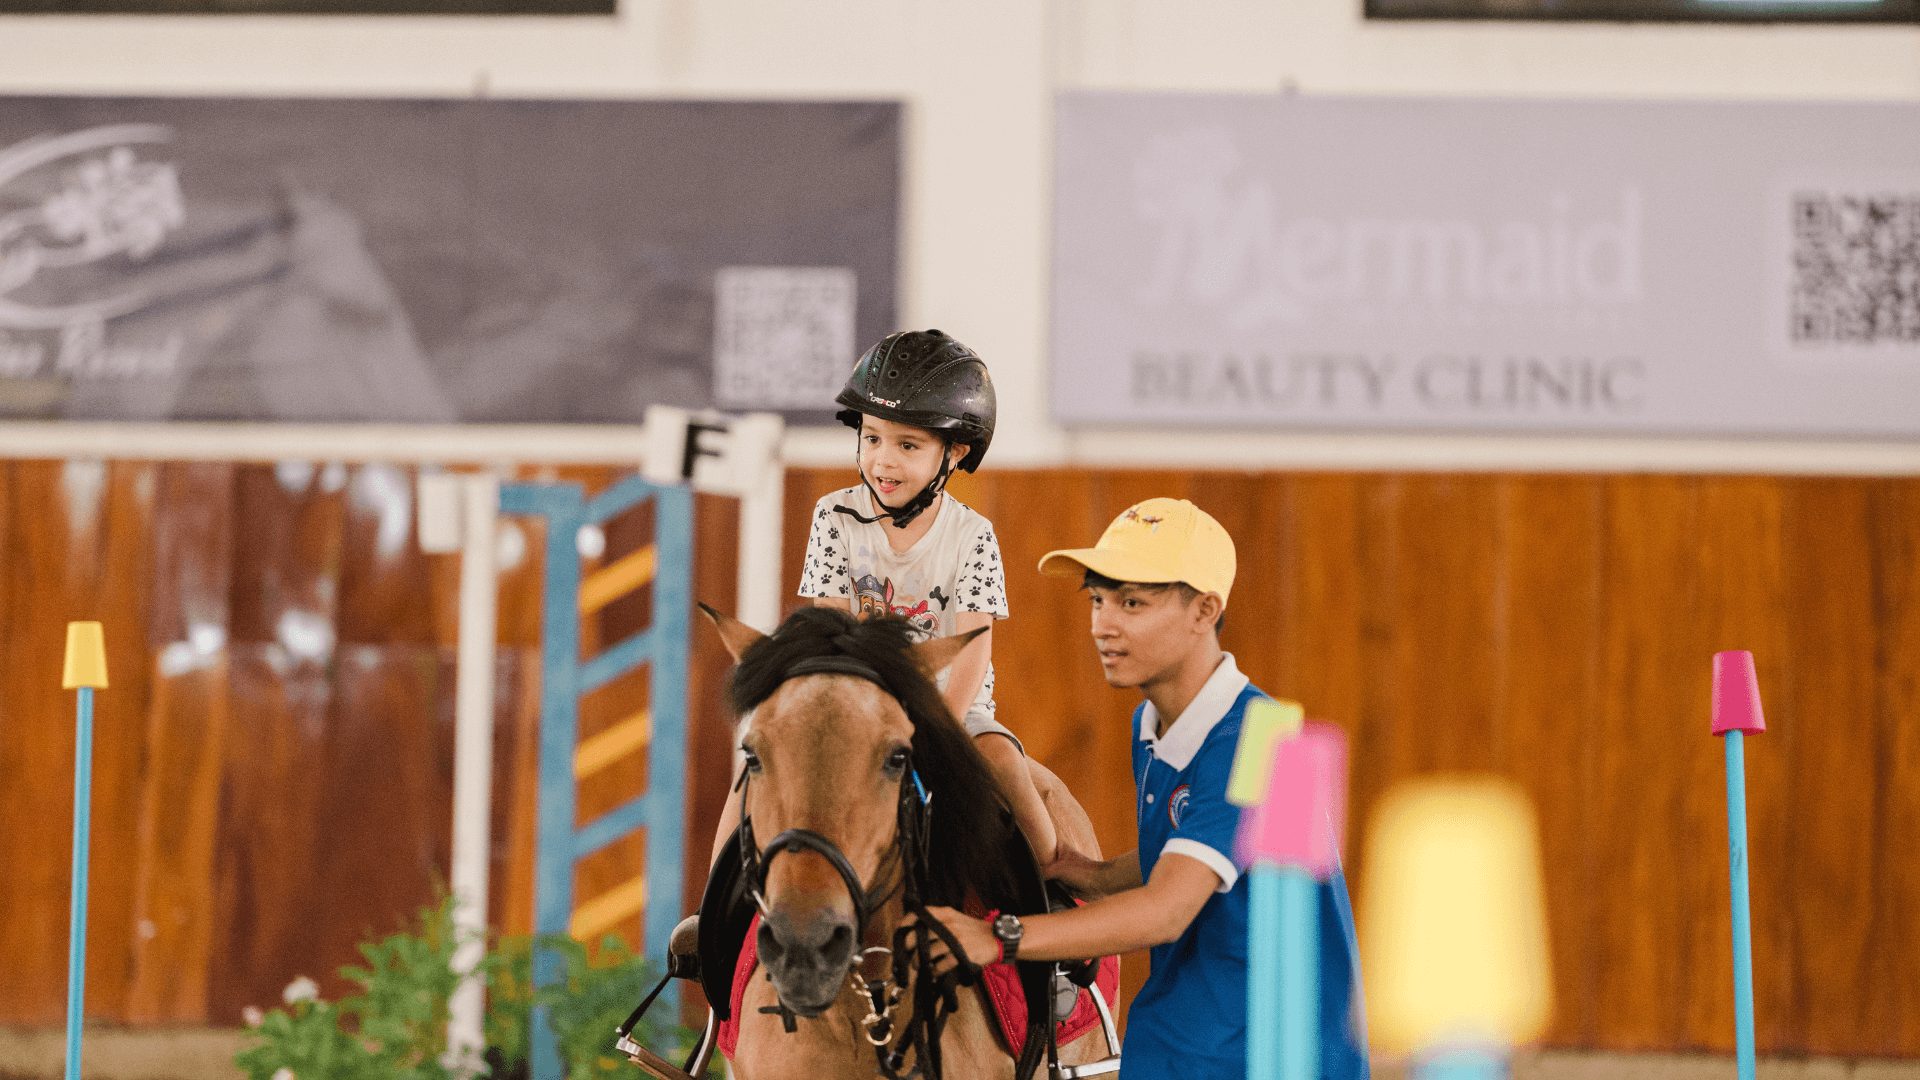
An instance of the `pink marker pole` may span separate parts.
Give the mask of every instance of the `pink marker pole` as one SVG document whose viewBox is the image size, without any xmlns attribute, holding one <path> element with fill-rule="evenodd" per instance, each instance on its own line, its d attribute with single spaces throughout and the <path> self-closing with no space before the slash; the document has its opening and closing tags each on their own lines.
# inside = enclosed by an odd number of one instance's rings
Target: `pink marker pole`
<svg viewBox="0 0 1920 1080">
<path fill-rule="evenodd" d="M 1712 732 L 1724 738 L 1729 834 L 1736 1033 L 1736 1061 L 1739 1080 L 1754 1080 L 1756 1070 L 1743 740 L 1746 733 L 1763 734 L 1765 728 L 1752 653 L 1745 651 L 1725 651 L 1714 654 L 1712 670 Z"/>
<path fill-rule="evenodd" d="M 1313 1080 L 1318 1074 L 1318 952 L 1316 906 L 1316 885 L 1337 870 L 1345 817 L 1346 739 L 1341 729 L 1322 723 L 1307 723 L 1297 735 L 1278 743 L 1264 800 L 1244 810 L 1235 843 L 1242 862 L 1250 865 L 1249 908 L 1248 1080 Z"/>
</svg>

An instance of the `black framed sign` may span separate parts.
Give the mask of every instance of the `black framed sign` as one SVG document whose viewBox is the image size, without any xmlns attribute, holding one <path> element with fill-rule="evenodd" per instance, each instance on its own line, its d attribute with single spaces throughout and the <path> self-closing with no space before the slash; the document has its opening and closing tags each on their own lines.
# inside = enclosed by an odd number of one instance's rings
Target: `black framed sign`
<svg viewBox="0 0 1920 1080">
<path fill-rule="evenodd" d="M 1605 21 L 1765 23 L 1769 22 L 1920 24 L 1920 0 L 1362 0 L 1368 19 L 1447 20 Z"/>
<path fill-rule="evenodd" d="M 0 0 L 0 14 L 270 15 L 467 15 L 471 16 L 522 15 L 548 16 L 611 15 L 616 12 L 617 0 Z"/>
<path fill-rule="evenodd" d="M 0 97 L 0 417 L 378 422 L 639 422 L 647 405 L 779 411 L 798 421 L 822 420 L 860 345 L 894 329 L 901 109 L 877 102 L 281 100 Z"/>
</svg>

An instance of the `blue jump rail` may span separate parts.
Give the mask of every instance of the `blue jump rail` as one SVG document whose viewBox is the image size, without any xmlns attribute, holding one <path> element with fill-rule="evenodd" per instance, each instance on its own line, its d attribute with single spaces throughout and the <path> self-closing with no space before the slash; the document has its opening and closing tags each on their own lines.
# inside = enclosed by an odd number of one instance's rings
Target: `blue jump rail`
<svg viewBox="0 0 1920 1080">
<path fill-rule="evenodd" d="M 535 929 L 539 935 L 567 933 L 574 909 L 574 869 L 583 858 L 636 831 L 646 829 L 646 894 L 643 949 L 663 950 L 679 913 L 682 888 L 689 632 L 692 552 L 692 497 L 688 488 L 655 486 L 635 475 L 588 500 L 579 484 L 506 483 L 500 493 L 502 513 L 543 517 L 546 527 L 542 636 L 538 816 L 536 846 Z M 580 593 L 583 573 L 576 540 L 582 528 L 605 523 L 652 500 L 655 508 L 656 571 L 652 580 L 652 625 L 583 662 L 580 657 Z M 575 759 L 579 741 L 579 698 L 645 664 L 651 664 L 649 775 L 646 793 L 578 829 Z M 536 1009 L 531 1037 L 532 1080 L 560 1080 L 564 1076 L 556 1039 L 543 1009 Z M 562 957 L 543 948 L 534 954 L 534 986 L 551 986 L 563 977 Z M 668 1011 L 678 1012 L 673 987 Z"/>
</svg>

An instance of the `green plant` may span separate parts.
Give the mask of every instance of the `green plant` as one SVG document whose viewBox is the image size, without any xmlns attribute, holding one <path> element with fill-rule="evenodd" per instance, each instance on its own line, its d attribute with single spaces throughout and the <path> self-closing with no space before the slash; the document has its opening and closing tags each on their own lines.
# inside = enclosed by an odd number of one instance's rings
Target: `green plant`
<svg viewBox="0 0 1920 1080">
<path fill-rule="evenodd" d="M 638 1074 L 632 1065 L 612 1050 L 611 1034 L 655 983 L 660 975 L 654 966 L 632 952 L 621 938 L 608 934 L 593 951 L 568 936 L 552 936 L 539 939 L 539 948 L 553 950 L 564 960 L 564 977 L 534 994 L 534 1001 L 546 1010 L 567 1070 L 567 1080 L 630 1080 Z M 692 1047 L 696 1033 L 663 1018 L 671 1015 L 664 1005 L 657 1005 L 634 1032 L 634 1039 L 665 1057 L 680 1061 Z M 724 1077 L 717 1055 L 708 1076 Z"/>
<path fill-rule="evenodd" d="M 411 928 L 358 946 L 364 963 L 339 970 L 358 991 L 334 1004 L 321 998 L 310 980 L 299 979 L 287 989 L 284 1006 L 259 1015 L 252 1028 L 253 1043 L 236 1055 L 236 1064 L 252 1080 L 448 1080 L 453 1074 L 441 1061 L 447 1034 L 449 1002 L 458 984 L 451 963 L 461 940 L 454 927 L 452 901 L 446 897 L 421 911 Z M 531 974 L 535 940 L 517 936 L 498 939 L 479 964 L 490 1006 L 484 1025 L 493 1077 L 524 1075 L 533 1011 L 537 1004 L 548 1014 L 569 1080 L 631 1080 L 632 1067 L 611 1050 L 611 1034 L 658 976 L 615 935 L 591 950 L 563 934 L 538 939 L 538 947 L 561 957 L 563 974 L 555 984 L 534 992 Z M 658 1052 L 683 1054 L 694 1036 L 683 1027 L 661 1019 L 666 1010 L 658 1008 L 635 1036 Z"/>
</svg>

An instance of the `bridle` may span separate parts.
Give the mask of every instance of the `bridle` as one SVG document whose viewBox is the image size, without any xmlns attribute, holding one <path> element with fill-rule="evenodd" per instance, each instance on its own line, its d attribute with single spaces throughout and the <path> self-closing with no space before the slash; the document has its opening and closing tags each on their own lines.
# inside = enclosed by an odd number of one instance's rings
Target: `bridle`
<svg viewBox="0 0 1920 1080">
<path fill-rule="evenodd" d="M 910 757 L 902 771 L 897 802 L 895 834 L 875 878 L 891 864 L 899 867 L 897 880 L 878 895 L 860 880 L 849 859 L 830 838 L 811 830 L 795 828 L 780 832 L 762 848 L 755 839 L 746 798 L 750 775 L 744 768 L 736 785 L 741 791 L 742 821 L 738 832 L 742 884 L 765 920 L 771 914 L 764 890 L 769 864 L 781 854 L 815 853 L 837 872 L 854 905 L 856 942 L 864 942 L 867 925 L 878 909 L 898 893 L 906 911 L 917 916 L 912 925 L 896 927 L 890 944 L 858 948 L 849 967 L 848 982 L 868 1001 L 869 1011 L 862 1023 L 867 1041 L 874 1047 L 879 1073 L 891 1080 L 937 1080 L 940 1076 L 940 1037 L 948 1016 L 959 1008 L 957 988 L 975 982 L 980 972 L 947 929 L 929 916 L 921 889 L 927 875 L 932 796 L 923 785 Z M 898 699 L 876 669 L 848 655 L 828 655 L 800 660 L 787 669 L 782 681 L 813 674 L 841 674 L 866 679 Z M 934 975 L 927 937 L 938 936 L 958 962 L 945 975 Z M 912 1016 L 896 1036 L 893 1015 L 911 975 L 915 998 Z M 760 1011 L 779 1015 L 787 1033 L 795 1032 L 798 1013 L 777 996 L 775 1004 Z M 882 974 L 870 979 L 862 969 L 870 957 L 887 961 Z M 908 1051 L 915 1053 L 913 1068 L 904 1069 Z"/>
</svg>

